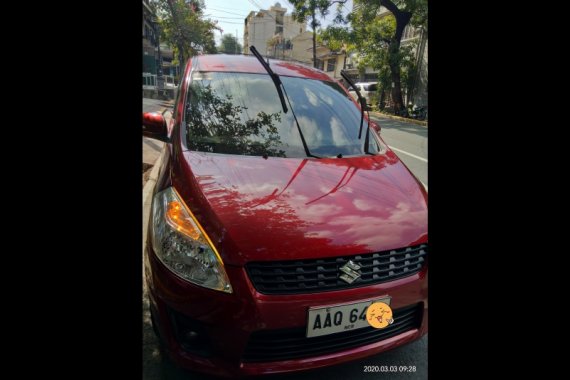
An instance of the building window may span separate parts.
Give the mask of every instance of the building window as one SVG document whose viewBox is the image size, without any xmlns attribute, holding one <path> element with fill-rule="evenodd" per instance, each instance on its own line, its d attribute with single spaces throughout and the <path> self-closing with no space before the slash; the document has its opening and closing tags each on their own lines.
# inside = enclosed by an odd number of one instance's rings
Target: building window
<svg viewBox="0 0 570 380">
<path fill-rule="evenodd" d="M 335 67 L 336 59 L 329 59 L 327 62 L 327 72 L 333 72 L 335 71 Z"/>
<path fill-rule="evenodd" d="M 317 59 L 316 64 L 316 68 L 320 70 L 324 70 L 324 61 L 320 60 Z"/>
</svg>

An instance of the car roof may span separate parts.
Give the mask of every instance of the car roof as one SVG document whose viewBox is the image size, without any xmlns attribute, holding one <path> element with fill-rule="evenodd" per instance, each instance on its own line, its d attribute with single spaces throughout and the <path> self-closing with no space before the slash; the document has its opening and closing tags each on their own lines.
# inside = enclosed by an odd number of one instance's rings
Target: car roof
<svg viewBox="0 0 570 380">
<path fill-rule="evenodd" d="M 196 56 L 192 64 L 194 70 L 203 71 L 232 72 L 257 73 L 267 73 L 259 61 L 252 55 L 237 55 L 216 54 L 212 55 L 202 55 Z M 269 59 L 269 65 L 272 70 L 279 75 L 322 80 L 329 81 L 333 81 L 328 75 L 321 71 L 308 66 L 288 61 Z"/>
</svg>

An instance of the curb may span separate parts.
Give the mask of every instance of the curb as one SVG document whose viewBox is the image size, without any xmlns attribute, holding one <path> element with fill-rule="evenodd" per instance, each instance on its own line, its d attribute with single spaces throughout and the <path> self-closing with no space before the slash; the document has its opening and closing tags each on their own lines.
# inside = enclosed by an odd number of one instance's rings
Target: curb
<svg viewBox="0 0 570 380">
<path fill-rule="evenodd" d="M 148 220 L 150 213 L 150 209 L 153 191 L 157 181 L 160 168 L 162 161 L 163 153 L 165 148 L 163 146 L 163 151 L 159 157 L 154 164 L 148 179 L 143 188 L 143 211 L 142 215 L 143 229 L 143 252 L 145 247 L 148 225 Z"/>
<path fill-rule="evenodd" d="M 395 120 L 414 124 L 426 127 L 427 128 L 428 123 L 427 121 L 423 121 L 412 119 L 405 118 L 393 115 L 386 114 L 378 112 L 372 111 L 369 113 L 377 117 L 383 117 Z"/>
<path fill-rule="evenodd" d="M 157 159 L 154 163 L 150 174 L 148 179 L 143 188 L 143 213 L 142 217 L 143 225 L 143 252 L 145 247 L 148 225 L 148 220 L 150 213 L 150 209 L 152 198 L 152 194 L 157 181 L 159 172 L 162 162 L 165 150 L 167 145 L 163 143 L 162 151 Z M 161 112 L 163 114 L 170 109 L 164 108 Z"/>
</svg>

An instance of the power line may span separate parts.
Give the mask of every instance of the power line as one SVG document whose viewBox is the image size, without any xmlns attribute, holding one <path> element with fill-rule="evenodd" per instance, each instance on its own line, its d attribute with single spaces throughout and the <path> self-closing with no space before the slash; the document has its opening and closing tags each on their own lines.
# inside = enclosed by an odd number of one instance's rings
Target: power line
<svg viewBox="0 0 570 380">
<path fill-rule="evenodd" d="M 243 18 L 239 17 L 224 17 L 215 15 L 211 15 L 212 14 L 204 16 L 207 17 L 213 17 L 223 19 L 236 19 L 243 20 Z"/>
<path fill-rule="evenodd" d="M 243 15 L 239 13 L 234 12 L 230 12 L 223 10 L 211 8 L 206 8 L 206 10 L 211 10 L 216 11 L 233 15 L 236 15 L 241 17 L 245 17 L 248 15 Z"/>
<path fill-rule="evenodd" d="M 243 25 L 245 24 L 242 22 L 235 22 L 221 21 L 225 24 Z"/>
<path fill-rule="evenodd" d="M 221 6 L 223 7 L 222 10 L 230 10 L 243 11 L 243 9 L 232 8 L 226 7 L 222 5 Z M 214 9 L 216 8 L 211 8 L 208 6 L 206 6 L 206 8 L 210 9 Z M 216 7 L 218 7 L 216 6 L 220 4 L 215 4 L 212 6 Z"/>
</svg>

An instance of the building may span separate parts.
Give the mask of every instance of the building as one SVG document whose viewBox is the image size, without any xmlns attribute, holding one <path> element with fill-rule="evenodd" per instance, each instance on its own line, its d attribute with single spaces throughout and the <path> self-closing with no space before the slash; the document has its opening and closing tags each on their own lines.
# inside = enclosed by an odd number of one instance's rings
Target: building
<svg viewBox="0 0 570 380">
<path fill-rule="evenodd" d="M 287 52 L 286 57 L 297 61 L 306 63 L 312 66 L 312 39 L 313 33 L 309 31 L 304 31 L 303 33 L 299 34 L 291 39 L 291 49 Z"/>
<path fill-rule="evenodd" d="M 248 14 L 244 21 L 244 54 L 250 54 L 249 46 L 255 46 L 258 51 L 263 55 L 274 57 L 282 57 L 287 50 L 290 50 L 292 38 L 306 31 L 306 23 L 299 23 L 293 20 L 292 15 L 286 15 L 287 9 L 282 7 L 278 2 L 267 10 L 253 11 Z"/>
<path fill-rule="evenodd" d="M 143 63 L 142 72 L 146 73 L 157 74 L 157 55 L 158 39 L 156 27 L 156 17 L 152 8 L 150 7 L 149 0 L 142 0 L 143 9 L 142 32 L 143 45 L 142 56 Z"/>
<path fill-rule="evenodd" d="M 178 67 L 172 64 L 173 56 L 172 48 L 160 42 L 159 35 L 160 31 L 157 19 L 149 0 L 143 0 L 143 15 L 142 30 L 143 34 L 142 53 L 142 75 L 143 97 L 155 97 L 162 96 L 173 97 L 173 90 L 176 84 L 176 80 L 179 76 Z"/>
<path fill-rule="evenodd" d="M 317 68 L 326 72 L 332 79 L 342 80 L 341 72 L 346 66 L 346 52 L 343 48 L 339 51 L 332 51 L 327 47 L 322 45 L 318 45 L 316 49 L 317 63 Z M 311 56 L 311 62 L 312 60 L 312 46 L 309 48 Z"/>
</svg>

